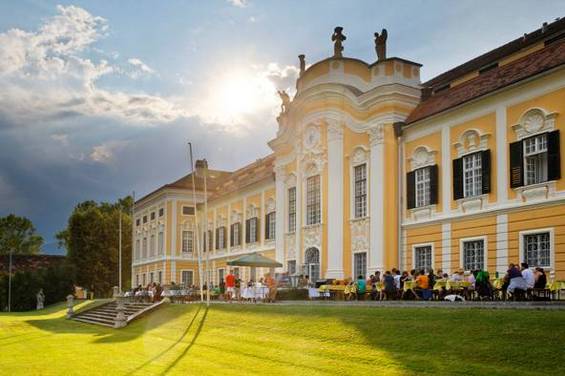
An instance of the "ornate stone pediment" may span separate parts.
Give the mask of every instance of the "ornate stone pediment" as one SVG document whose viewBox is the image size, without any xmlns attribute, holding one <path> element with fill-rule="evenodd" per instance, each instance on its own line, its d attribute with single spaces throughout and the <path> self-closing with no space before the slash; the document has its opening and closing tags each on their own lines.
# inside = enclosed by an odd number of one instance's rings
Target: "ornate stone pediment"
<svg viewBox="0 0 565 376">
<path fill-rule="evenodd" d="M 456 149 L 458 157 L 461 157 L 466 154 L 476 151 L 480 150 L 484 150 L 488 148 L 488 140 L 490 137 L 490 133 L 484 133 L 477 129 L 468 129 L 460 135 L 459 140 L 453 145 Z"/>
<path fill-rule="evenodd" d="M 273 198 L 269 198 L 266 202 L 266 213 L 270 213 L 275 211 L 276 209 L 276 203 L 274 199 Z"/>
<path fill-rule="evenodd" d="M 258 217 L 259 215 L 259 210 L 255 205 L 251 204 L 249 204 L 246 213 L 246 218 L 251 218 Z"/>
<path fill-rule="evenodd" d="M 351 159 L 351 163 L 354 165 L 358 165 L 364 163 L 368 161 L 369 153 L 363 146 L 357 146 L 354 150 Z"/>
<path fill-rule="evenodd" d="M 414 170 L 423 167 L 435 164 L 435 158 L 438 152 L 432 150 L 426 146 L 418 146 L 413 152 L 409 160 L 411 164 L 411 169 Z"/>
<path fill-rule="evenodd" d="M 526 111 L 521 117 L 519 123 L 512 126 L 513 129 L 516 133 L 519 140 L 534 134 L 553 130 L 555 127 L 555 119 L 558 113 L 554 112 L 548 112 L 541 108 L 533 108 Z"/>
<path fill-rule="evenodd" d="M 231 223 L 234 223 L 241 222 L 242 218 L 242 214 L 240 213 L 235 210 L 233 210 L 231 214 Z"/>
</svg>

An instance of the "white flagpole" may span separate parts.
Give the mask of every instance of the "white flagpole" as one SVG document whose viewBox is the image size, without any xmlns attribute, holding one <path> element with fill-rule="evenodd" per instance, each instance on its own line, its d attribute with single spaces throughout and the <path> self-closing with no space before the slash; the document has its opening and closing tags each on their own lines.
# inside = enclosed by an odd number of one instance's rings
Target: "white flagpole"
<svg viewBox="0 0 565 376">
<path fill-rule="evenodd" d="M 119 209 L 119 284 L 118 282 L 120 294 L 122 291 L 122 209 L 120 204 Z"/>
<path fill-rule="evenodd" d="M 192 145 L 189 141 L 189 152 L 191 168 L 192 182 L 192 192 L 194 209 L 195 225 L 196 230 L 195 241 L 197 257 L 198 261 L 199 279 L 199 283 L 201 302 L 204 300 L 203 295 L 203 283 L 202 272 L 201 249 L 199 239 L 199 234 L 200 230 L 198 224 L 198 217 L 196 208 L 195 177 L 195 170 L 194 166 L 193 157 Z"/>
<path fill-rule="evenodd" d="M 204 176 L 204 201 L 205 223 L 205 230 L 207 231 L 208 216 L 207 189 L 207 171 L 208 167 L 207 162 L 204 158 L 203 162 Z M 210 287 L 211 289 L 210 282 L 209 259 L 209 255 L 211 248 L 212 241 L 209 236 L 208 243 L 209 249 L 206 253 L 206 279 L 207 291 L 206 289 L 207 295 L 207 306 L 211 305 L 210 304 Z"/>
</svg>

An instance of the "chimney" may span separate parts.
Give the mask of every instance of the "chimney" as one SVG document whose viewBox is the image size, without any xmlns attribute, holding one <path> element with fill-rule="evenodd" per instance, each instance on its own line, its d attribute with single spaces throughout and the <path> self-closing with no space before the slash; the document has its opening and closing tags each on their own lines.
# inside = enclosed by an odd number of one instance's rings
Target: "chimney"
<svg viewBox="0 0 565 376">
<path fill-rule="evenodd" d="M 433 89 L 432 87 L 423 87 L 421 90 L 421 100 L 424 101 L 429 98 L 431 97 Z"/>
</svg>

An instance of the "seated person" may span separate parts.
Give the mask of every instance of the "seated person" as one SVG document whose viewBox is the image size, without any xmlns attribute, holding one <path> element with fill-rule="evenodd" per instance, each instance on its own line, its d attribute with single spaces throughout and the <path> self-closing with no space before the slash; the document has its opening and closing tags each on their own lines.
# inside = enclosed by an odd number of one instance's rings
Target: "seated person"
<svg viewBox="0 0 565 376">
<path fill-rule="evenodd" d="M 422 269 L 419 273 L 419 274 L 416 278 L 416 294 L 420 297 L 427 300 L 430 296 L 429 291 L 430 293 L 429 286 L 429 279 L 427 275 L 425 274 L 425 270 Z"/>
<path fill-rule="evenodd" d="M 492 296 L 492 287 L 489 274 L 487 271 L 478 271 L 475 280 L 475 289 L 480 299 L 486 298 L 490 299 Z"/>
<path fill-rule="evenodd" d="M 522 264 L 521 262 L 521 270 L 522 276 L 526 282 L 528 289 L 534 288 L 535 282 L 535 277 L 533 272 L 529 269 L 529 265 L 527 263 L 523 262 Z"/>
<path fill-rule="evenodd" d="M 389 300 L 393 299 L 396 295 L 396 288 L 395 279 L 390 271 L 386 271 L 384 275 L 383 281 L 384 285 L 384 292 L 387 300 Z"/>
<path fill-rule="evenodd" d="M 513 263 L 509 263 L 509 268 L 507 272 L 507 277 L 509 282 L 508 286 L 507 291 L 514 294 L 519 290 L 525 293 L 527 290 L 527 284 L 520 271 Z"/>
<path fill-rule="evenodd" d="M 455 282 L 460 282 L 464 280 L 464 273 L 463 269 L 459 269 L 453 273 L 451 277 L 451 280 Z"/>
<path fill-rule="evenodd" d="M 535 279 L 534 288 L 537 289 L 545 289 L 547 286 L 547 278 L 543 268 L 539 267 L 536 267 L 534 275 Z"/>
<path fill-rule="evenodd" d="M 356 289 L 357 297 L 358 300 L 364 300 L 365 295 L 366 291 L 366 282 L 362 275 L 359 275 L 355 285 Z"/>
</svg>

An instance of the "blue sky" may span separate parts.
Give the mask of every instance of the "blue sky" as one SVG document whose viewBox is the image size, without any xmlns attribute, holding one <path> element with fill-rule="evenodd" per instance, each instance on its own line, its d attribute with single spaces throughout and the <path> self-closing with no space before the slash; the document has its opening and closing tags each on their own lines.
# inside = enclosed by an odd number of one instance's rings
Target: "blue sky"
<svg viewBox="0 0 565 376">
<path fill-rule="evenodd" d="M 343 26 L 347 37 L 344 54 L 371 62 L 375 60 L 372 33 L 388 28 L 388 54 L 423 63 L 422 78 L 427 79 L 539 27 L 543 23 L 565 15 L 565 2 L 559 1 L 503 1 L 261 1 L 257 0 L 161 1 L 4 1 L 0 2 L 0 207 L 0 215 L 13 213 L 30 217 L 49 244 L 55 233 L 63 228 L 73 205 L 84 200 L 114 200 L 135 190 L 138 197 L 187 173 L 186 141 L 193 141 L 197 157 L 206 157 L 214 168 L 232 170 L 269 153 L 267 143 L 276 133 L 275 118 L 279 103 L 275 91 L 282 88 L 292 92 L 297 71 L 297 55 L 304 52 L 308 64 L 330 56 L 332 49 L 330 38 L 334 26 Z"/>
</svg>

